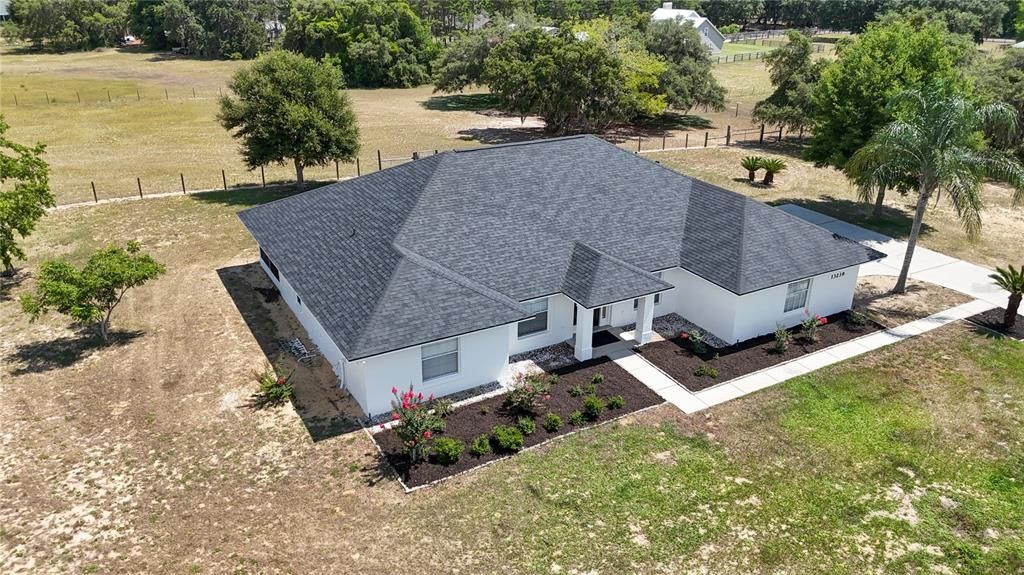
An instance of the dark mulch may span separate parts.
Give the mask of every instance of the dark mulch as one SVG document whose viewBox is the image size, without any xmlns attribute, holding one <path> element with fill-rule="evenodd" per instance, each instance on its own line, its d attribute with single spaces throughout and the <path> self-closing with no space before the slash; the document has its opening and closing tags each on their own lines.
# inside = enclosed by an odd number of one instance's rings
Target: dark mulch
<svg viewBox="0 0 1024 575">
<path fill-rule="evenodd" d="M 709 348 L 708 352 L 700 356 L 691 353 L 688 340 L 677 338 L 644 345 L 637 350 L 641 355 L 691 391 L 700 391 L 722 382 L 754 372 L 854 338 L 880 330 L 882 326 L 870 321 L 864 326 L 858 328 L 847 325 L 845 312 L 828 317 L 828 323 L 819 329 L 819 340 L 815 343 L 807 343 L 799 338 L 800 326 L 789 331 L 795 335 L 787 351 L 781 354 L 774 353 L 774 335 L 767 335 L 722 348 Z M 716 378 L 695 375 L 694 370 L 703 365 L 714 368 L 719 374 Z M 720 357 L 714 359 L 716 352 Z"/>
<path fill-rule="evenodd" d="M 1013 329 L 1009 331 L 1005 330 L 1003 323 L 1005 312 L 1005 308 L 996 308 L 975 315 L 968 318 L 969 321 L 991 330 L 1017 339 L 1024 340 L 1024 318 L 1018 317 Z"/>
<path fill-rule="evenodd" d="M 605 409 L 597 421 L 587 423 L 584 427 L 595 425 L 641 409 L 662 403 L 662 398 L 607 358 L 599 358 L 550 372 L 559 375 L 559 382 L 552 386 L 550 397 L 535 418 L 536 430 L 533 434 L 525 436 L 524 448 L 579 429 L 568 423 L 570 412 L 582 410 L 583 398 L 569 395 L 569 389 L 576 385 L 586 388 L 596 373 L 604 374 L 604 381 L 596 385 L 597 395 L 604 398 L 616 395 L 624 396 L 624 407 L 617 409 Z M 500 396 L 459 408 L 447 418 L 445 431 L 434 436 L 455 438 L 464 442 L 466 447 L 460 459 L 453 465 L 443 466 L 428 460 L 411 467 L 399 438 L 393 429 L 377 433 L 374 437 L 388 461 L 402 477 L 408 487 L 421 486 L 473 468 L 509 454 L 492 453 L 479 457 L 471 455 L 469 450 L 472 440 L 479 435 L 487 435 L 495 425 L 515 425 L 517 418 L 506 412 L 502 406 L 505 397 Z M 564 426 L 552 434 L 542 427 L 545 416 L 549 411 L 561 416 Z"/>
<path fill-rule="evenodd" d="M 598 347 L 618 342 L 620 339 L 608 331 L 606 329 L 593 333 L 592 340 L 592 347 Z"/>
</svg>

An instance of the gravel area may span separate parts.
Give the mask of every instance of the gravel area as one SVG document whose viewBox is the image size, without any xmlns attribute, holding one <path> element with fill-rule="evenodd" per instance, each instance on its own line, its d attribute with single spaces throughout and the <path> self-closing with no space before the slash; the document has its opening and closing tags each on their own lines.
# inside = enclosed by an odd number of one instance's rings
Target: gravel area
<svg viewBox="0 0 1024 575">
<path fill-rule="evenodd" d="M 652 322 L 652 329 L 659 337 L 655 337 L 653 341 L 669 340 L 675 338 L 682 331 L 691 331 L 698 328 L 705 336 L 705 340 L 710 346 L 720 348 L 729 346 L 728 343 L 715 336 L 707 330 L 702 327 L 687 320 L 675 313 L 672 313 L 661 316 L 655 317 Z M 635 330 L 635 323 L 623 326 L 622 330 L 627 332 Z"/>
</svg>

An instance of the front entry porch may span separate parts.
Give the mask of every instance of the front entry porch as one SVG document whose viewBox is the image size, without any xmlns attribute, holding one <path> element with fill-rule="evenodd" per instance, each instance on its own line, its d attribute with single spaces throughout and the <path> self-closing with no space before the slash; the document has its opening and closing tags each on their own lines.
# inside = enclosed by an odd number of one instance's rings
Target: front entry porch
<svg viewBox="0 0 1024 575">
<path fill-rule="evenodd" d="M 636 345 L 642 345 L 650 342 L 653 332 L 654 303 L 655 293 L 635 299 L 617 303 L 635 302 L 635 328 L 632 338 L 622 338 L 623 329 L 611 327 L 612 308 L 613 304 L 591 308 L 575 303 L 574 317 L 575 331 L 573 342 L 575 358 L 580 361 L 589 360 L 595 356 L 594 337 L 595 331 L 607 331 L 620 340 L 596 348 L 601 356 L 620 347 L 626 348 Z M 592 325 L 587 325 L 578 319 L 593 317 Z"/>
</svg>

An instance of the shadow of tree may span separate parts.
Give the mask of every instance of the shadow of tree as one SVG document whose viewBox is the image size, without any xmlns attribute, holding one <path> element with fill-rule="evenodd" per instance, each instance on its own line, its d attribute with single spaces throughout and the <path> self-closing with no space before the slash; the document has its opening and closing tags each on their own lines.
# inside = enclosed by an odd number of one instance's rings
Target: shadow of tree
<svg viewBox="0 0 1024 575">
<path fill-rule="evenodd" d="M 12 372 L 13 376 L 31 373 L 40 373 L 68 367 L 98 350 L 124 346 L 145 333 L 138 330 L 115 330 L 110 332 L 110 343 L 105 345 L 100 337 L 93 331 L 83 329 L 74 335 L 41 342 L 34 342 L 18 345 L 15 350 L 7 359 L 16 364 Z"/>
<path fill-rule="evenodd" d="M 890 206 L 883 206 L 882 214 L 879 218 L 872 215 L 873 204 L 844 199 L 840 199 L 830 196 L 823 196 L 814 199 L 802 198 L 783 198 L 769 202 L 772 205 L 793 204 L 884 234 L 897 239 L 905 239 L 909 234 L 914 217 L 909 212 Z M 935 230 L 925 221 L 922 225 L 922 235 L 926 235 Z"/>
<path fill-rule="evenodd" d="M 294 321 L 288 321 L 292 313 L 280 298 L 267 298 L 266 294 L 274 287 L 257 262 L 221 268 L 216 273 L 269 363 L 282 369 L 295 371 L 289 381 L 293 387 L 292 403 L 313 441 L 319 441 L 361 429 L 362 412 L 349 394 L 338 387 L 336 377 L 327 363 L 312 368 L 298 363 L 278 345 L 279 340 L 298 337 L 309 343 L 308 337 Z M 251 397 L 246 407 L 259 409 L 270 406 L 256 394 Z"/>
<path fill-rule="evenodd" d="M 784 140 L 781 142 L 771 142 L 763 144 L 756 141 L 742 141 L 734 142 L 732 146 L 750 151 L 751 155 L 776 156 L 783 156 L 797 160 L 803 160 L 803 152 L 806 146 L 798 141 L 790 141 Z"/>
<path fill-rule="evenodd" d="M 6 276 L 0 273 L 0 302 L 8 301 L 12 299 L 10 292 L 21 285 L 29 276 L 29 272 L 24 270 L 18 270 L 16 269 L 13 275 Z"/>
<path fill-rule="evenodd" d="M 231 206 L 255 206 L 300 193 L 294 186 L 283 186 L 275 188 L 259 189 L 245 189 L 221 191 L 214 191 L 191 194 L 188 196 L 196 201 Z M 308 191 L 326 184 L 328 182 L 307 182 L 307 187 L 304 191 Z"/>
<path fill-rule="evenodd" d="M 424 101 L 419 102 L 421 106 L 429 110 L 436 111 L 464 111 L 477 112 L 496 108 L 498 104 L 497 100 L 491 93 L 481 93 L 479 94 L 452 94 L 440 96 L 433 96 Z"/>
<path fill-rule="evenodd" d="M 490 145 L 530 141 L 551 137 L 551 135 L 546 133 L 543 128 L 537 127 L 523 127 L 519 128 L 471 128 L 460 130 L 458 133 L 462 139 L 479 141 L 481 143 Z"/>
</svg>

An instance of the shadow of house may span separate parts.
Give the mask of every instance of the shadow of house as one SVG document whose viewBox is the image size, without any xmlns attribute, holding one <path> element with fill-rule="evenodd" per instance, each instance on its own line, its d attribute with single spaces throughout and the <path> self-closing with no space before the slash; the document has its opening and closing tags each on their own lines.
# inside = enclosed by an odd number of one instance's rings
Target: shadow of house
<svg viewBox="0 0 1024 575">
<path fill-rule="evenodd" d="M 313 441 L 319 441 L 361 429 L 362 411 L 350 395 L 338 387 L 337 378 L 325 360 L 313 366 L 298 363 L 294 357 L 281 349 L 279 341 L 298 337 L 311 349 L 310 339 L 281 298 L 269 298 L 265 295 L 274 287 L 257 261 L 247 264 L 217 269 L 218 276 L 269 363 L 275 366 L 280 372 L 293 374 L 289 382 L 293 385 L 292 403 Z M 260 407 L 258 402 L 249 405 L 255 409 Z"/>
<path fill-rule="evenodd" d="M 872 215 L 873 203 L 859 202 L 847 199 L 840 199 L 830 196 L 822 196 L 816 199 L 800 198 L 784 198 L 767 202 L 772 205 L 794 204 L 864 228 L 902 240 L 908 237 L 913 221 L 912 213 L 889 206 L 883 206 L 882 214 L 879 218 Z M 925 220 L 922 224 L 921 233 L 923 238 L 935 230 Z M 887 197 L 886 202 L 892 201 Z"/>
<path fill-rule="evenodd" d="M 107 345 L 93 330 L 83 329 L 74 335 L 41 342 L 35 342 L 18 345 L 13 353 L 5 359 L 15 364 L 11 373 L 16 376 L 32 373 L 40 373 L 68 367 L 97 351 L 123 346 L 143 335 L 142 331 L 113 330 L 109 333 L 110 341 Z"/>
<path fill-rule="evenodd" d="M 496 109 L 498 105 L 497 99 L 491 93 L 484 93 L 480 94 L 453 94 L 441 96 L 433 96 L 424 101 L 418 103 L 427 110 L 438 111 L 461 111 L 478 112 L 488 110 Z"/>
</svg>

